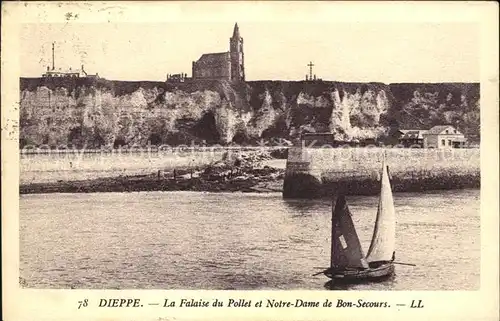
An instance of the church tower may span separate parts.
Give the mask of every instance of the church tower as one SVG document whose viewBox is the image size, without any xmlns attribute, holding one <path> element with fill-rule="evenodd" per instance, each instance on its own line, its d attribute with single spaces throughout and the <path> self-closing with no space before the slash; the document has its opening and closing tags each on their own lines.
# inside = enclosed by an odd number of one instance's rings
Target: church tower
<svg viewBox="0 0 500 321">
<path fill-rule="evenodd" d="M 243 43 L 243 39 L 240 35 L 239 30 L 237 23 L 236 23 L 233 31 L 233 35 L 230 39 L 230 48 L 231 70 L 231 81 L 245 81 L 244 60 Z"/>
</svg>

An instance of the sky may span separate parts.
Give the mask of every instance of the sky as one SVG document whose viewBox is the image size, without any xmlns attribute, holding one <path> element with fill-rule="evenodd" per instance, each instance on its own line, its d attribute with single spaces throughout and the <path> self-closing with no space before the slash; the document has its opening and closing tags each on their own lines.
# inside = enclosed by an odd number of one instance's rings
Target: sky
<svg viewBox="0 0 500 321">
<path fill-rule="evenodd" d="M 78 68 L 84 63 L 87 73 L 97 73 L 106 79 L 164 81 L 168 73 L 187 73 L 190 77 L 192 61 L 196 60 L 204 53 L 229 51 L 229 41 L 236 21 L 239 26 L 241 35 L 244 39 L 246 80 L 302 80 L 308 72 L 307 64 L 312 61 L 315 65 L 312 73 L 325 80 L 356 82 L 479 82 L 480 72 L 480 28 L 474 21 L 412 21 L 384 19 L 370 20 L 314 18 L 314 11 L 295 16 L 282 15 L 278 20 L 270 16 L 244 15 L 241 10 L 227 13 L 219 20 L 213 14 L 204 19 L 197 12 L 192 14 L 189 10 L 181 10 L 174 16 L 166 14 L 164 19 L 122 19 L 129 11 L 123 10 L 120 19 L 98 19 L 91 22 L 77 19 L 63 19 L 22 23 L 20 30 L 20 72 L 22 77 L 36 77 L 42 74 L 51 63 L 51 42 L 56 42 L 56 68 Z"/>
</svg>

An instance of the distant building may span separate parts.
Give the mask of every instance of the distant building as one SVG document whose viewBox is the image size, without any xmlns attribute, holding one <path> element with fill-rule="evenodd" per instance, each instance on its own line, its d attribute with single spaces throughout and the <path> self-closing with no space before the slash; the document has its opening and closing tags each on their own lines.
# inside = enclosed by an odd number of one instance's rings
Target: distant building
<svg viewBox="0 0 500 321">
<path fill-rule="evenodd" d="M 61 78 L 59 77 L 70 78 L 79 78 L 83 77 L 88 78 L 99 78 L 99 74 L 91 75 L 84 70 L 84 66 L 82 65 L 80 70 L 77 69 L 73 70 L 70 66 L 69 70 L 61 70 L 61 68 L 57 69 L 55 67 L 55 45 L 56 44 L 52 43 L 52 67 L 48 66 L 46 72 L 42 74 L 42 78 L 50 78 L 54 77 Z"/>
<path fill-rule="evenodd" d="M 78 78 L 82 77 L 91 78 L 99 78 L 99 74 L 92 75 L 86 74 L 88 73 L 84 70 L 84 66 L 82 64 L 81 69 L 77 69 L 73 70 L 70 67 L 69 70 L 61 70 L 60 68 L 57 70 L 53 69 L 51 71 L 48 65 L 47 70 L 43 75 L 42 73 L 42 77 L 46 78 L 55 77 Z"/>
<path fill-rule="evenodd" d="M 465 146 L 466 140 L 464 135 L 452 126 L 448 125 L 438 125 L 440 126 L 435 126 L 428 130 L 415 129 L 399 130 L 400 137 L 399 138 L 399 143 L 405 147 L 437 148 L 460 148 Z"/>
<path fill-rule="evenodd" d="M 410 129 L 408 130 L 399 130 L 400 135 L 399 140 L 399 144 L 400 144 L 407 148 L 411 147 L 415 147 L 417 146 L 421 148 L 425 147 L 424 146 L 424 136 L 423 136 L 427 131 L 428 130 Z"/>
<path fill-rule="evenodd" d="M 467 140 L 464 135 L 452 126 L 448 125 L 441 125 L 439 126 L 435 126 L 430 129 L 423 135 L 424 139 L 424 148 L 459 148 L 464 147 Z"/>
<path fill-rule="evenodd" d="M 230 50 L 226 52 L 216 53 L 207 53 L 202 55 L 197 61 L 193 61 L 192 66 L 192 77 L 194 80 L 201 79 L 213 80 L 244 81 L 245 79 L 244 60 L 243 39 L 240 35 L 238 26 L 236 22 L 233 32 L 233 35 L 230 39 Z"/>
<path fill-rule="evenodd" d="M 187 80 L 188 80 L 187 74 L 183 73 L 178 73 L 180 74 L 167 74 L 167 82 L 181 83 L 186 81 Z"/>
</svg>

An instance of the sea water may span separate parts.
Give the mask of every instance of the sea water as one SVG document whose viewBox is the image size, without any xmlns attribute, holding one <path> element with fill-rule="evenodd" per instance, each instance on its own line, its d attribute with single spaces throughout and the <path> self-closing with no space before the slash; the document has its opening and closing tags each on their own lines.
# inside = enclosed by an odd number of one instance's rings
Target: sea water
<svg viewBox="0 0 500 321">
<path fill-rule="evenodd" d="M 322 269 L 328 267 L 330 258 L 331 206 L 329 200 L 284 200 L 280 194 L 170 192 L 140 192 L 134 193 L 55 194 L 20 195 L 20 276 L 30 288 L 124 289 L 234 289 L 243 290 L 266 289 L 296 289 L 325 290 L 325 283 L 329 280 L 323 275 L 311 276 Z M 415 264 L 415 267 L 396 264 L 396 275 L 385 282 L 345 286 L 345 290 L 474 290 L 479 288 L 480 258 L 480 235 L 479 190 L 457 190 L 421 193 L 394 194 L 397 219 L 396 261 Z M 347 197 L 360 239 L 366 253 L 372 234 L 377 209 L 378 197 Z"/>
</svg>

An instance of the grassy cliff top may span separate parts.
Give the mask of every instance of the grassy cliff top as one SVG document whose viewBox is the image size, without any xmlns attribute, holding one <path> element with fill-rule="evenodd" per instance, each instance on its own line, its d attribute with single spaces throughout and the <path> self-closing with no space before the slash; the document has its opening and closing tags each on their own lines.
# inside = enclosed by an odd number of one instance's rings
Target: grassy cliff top
<svg viewBox="0 0 500 321">
<path fill-rule="evenodd" d="M 259 91 L 267 89 L 271 91 L 280 90 L 286 95 L 291 92 L 295 93 L 301 91 L 314 95 L 318 95 L 325 91 L 337 89 L 353 93 L 360 89 L 362 93 L 369 89 L 376 90 L 383 89 L 393 94 L 396 98 L 404 96 L 412 95 L 413 91 L 418 90 L 430 92 L 438 92 L 443 90 L 455 92 L 469 93 L 474 97 L 479 97 L 479 83 L 455 83 L 451 82 L 443 83 L 396 83 L 386 84 L 379 82 L 370 82 L 366 83 L 356 82 L 345 82 L 320 80 L 314 81 L 296 81 L 256 80 L 243 83 L 247 86 Z M 161 88 L 167 91 L 172 91 L 176 89 L 191 92 L 201 90 L 212 90 L 216 91 L 223 82 L 235 88 L 241 88 L 243 84 L 237 84 L 224 81 L 214 80 L 205 80 L 189 81 L 182 83 L 171 83 L 159 81 L 130 81 L 84 78 L 20 78 L 20 91 L 26 90 L 33 91 L 37 88 L 44 86 L 52 90 L 59 87 L 66 88 L 69 90 L 79 87 L 89 87 L 93 86 L 102 89 L 107 89 L 112 91 L 117 95 L 129 94 L 140 88 L 146 89 L 157 88 Z"/>
</svg>

